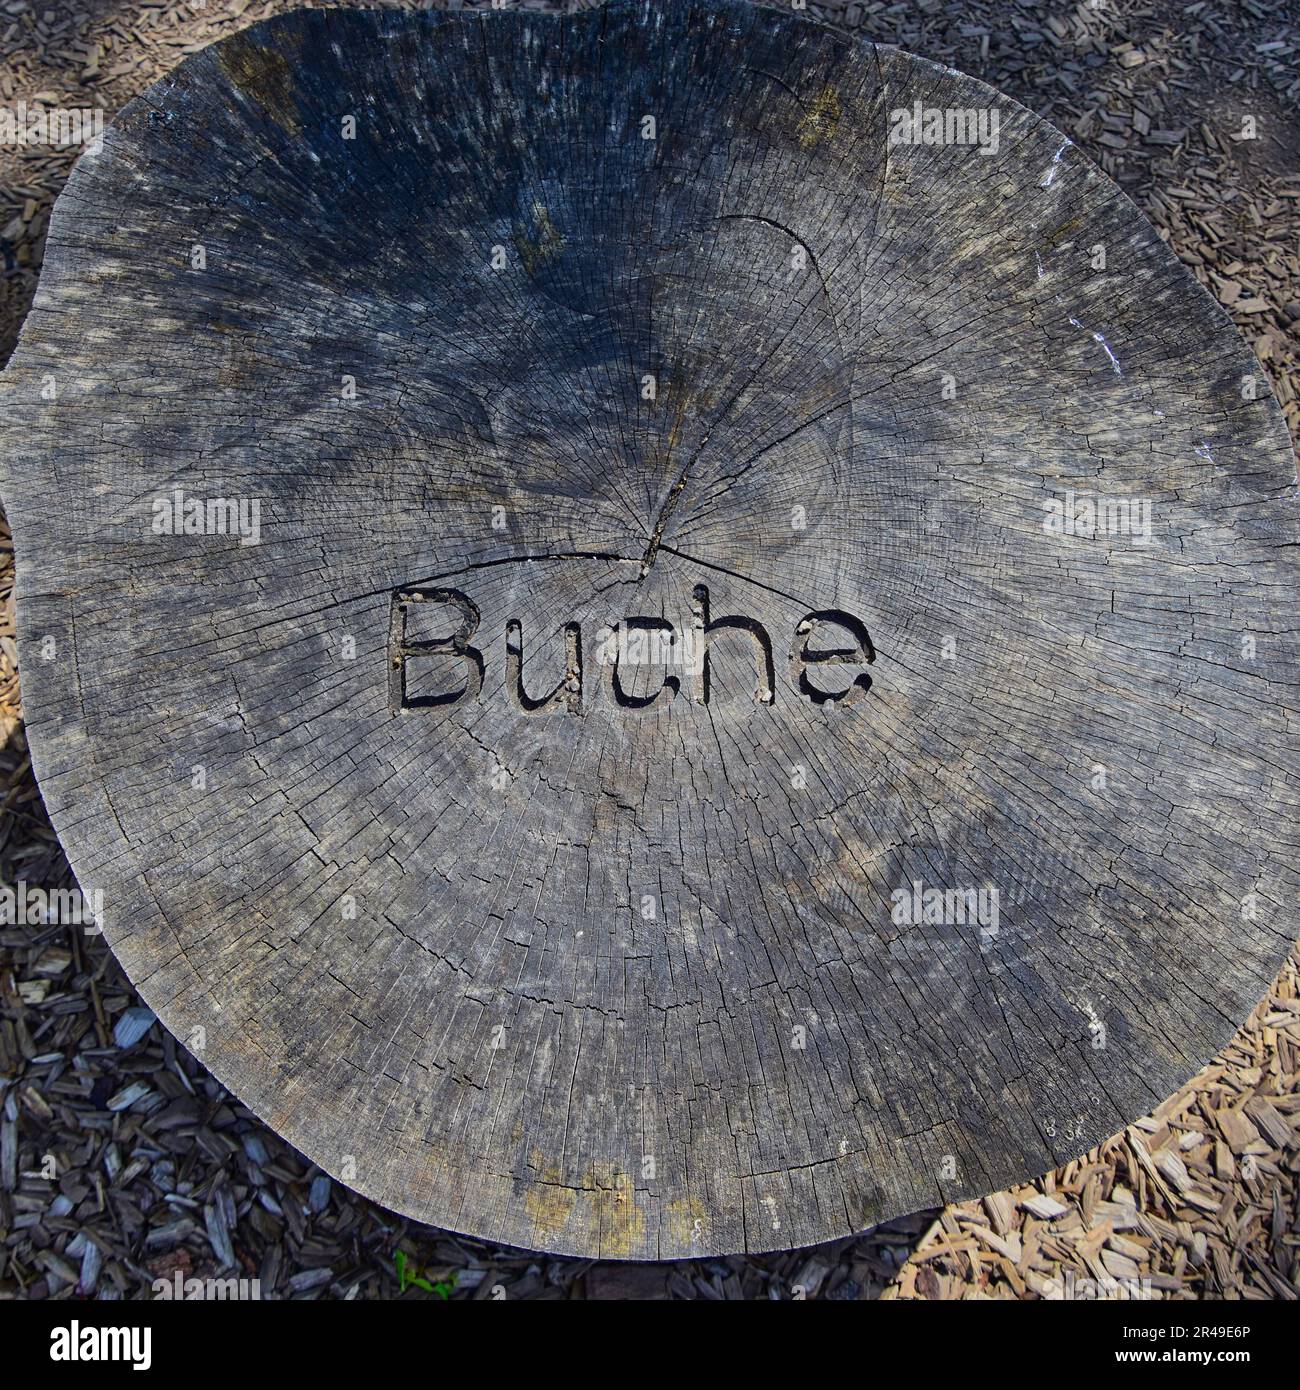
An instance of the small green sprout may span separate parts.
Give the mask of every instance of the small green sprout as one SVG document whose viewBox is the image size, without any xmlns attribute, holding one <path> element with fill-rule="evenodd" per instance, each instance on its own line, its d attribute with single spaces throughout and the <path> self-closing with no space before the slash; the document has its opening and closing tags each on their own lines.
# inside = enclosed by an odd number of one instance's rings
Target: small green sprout
<svg viewBox="0 0 1300 1390">
<path fill-rule="evenodd" d="M 446 1302 L 457 1285 L 458 1273 L 452 1270 L 449 1278 L 432 1283 L 418 1267 L 411 1264 L 405 1251 L 398 1249 L 394 1255 L 394 1263 L 399 1285 L 399 1294 L 404 1294 L 408 1288 L 414 1287 L 430 1293 L 435 1293 Z"/>
</svg>

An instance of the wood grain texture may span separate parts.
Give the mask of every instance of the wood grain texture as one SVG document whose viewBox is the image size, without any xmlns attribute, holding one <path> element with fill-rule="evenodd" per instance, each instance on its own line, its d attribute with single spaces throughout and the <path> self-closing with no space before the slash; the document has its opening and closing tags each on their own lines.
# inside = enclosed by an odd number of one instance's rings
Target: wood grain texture
<svg viewBox="0 0 1300 1390">
<path fill-rule="evenodd" d="M 972 78 L 772 11 L 672 0 L 567 18 L 309 11 L 268 22 L 196 55 L 124 112 L 57 204 L 38 299 L 0 390 L 4 500 L 16 536 L 21 669 L 32 754 L 50 812 L 83 888 L 104 891 L 106 935 L 146 1001 L 237 1095 L 333 1176 L 411 1216 L 507 1242 L 590 1256 L 655 1258 L 804 1244 L 1044 1172 L 1151 1108 L 1221 1046 L 1270 982 L 1296 930 L 1297 523 L 1290 441 L 1252 356 L 1132 205 L 1056 131 Z M 891 142 L 892 111 L 998 110 L 998 148 Z M 230 528 L 157 534 L 176 495 L 231 500 Z M 1048 528 L 1065 499 L 1109 507 L 1110 527 Z M 945 920 L 904 921 L 914 886 L 947 897 Z"/>
</svg>

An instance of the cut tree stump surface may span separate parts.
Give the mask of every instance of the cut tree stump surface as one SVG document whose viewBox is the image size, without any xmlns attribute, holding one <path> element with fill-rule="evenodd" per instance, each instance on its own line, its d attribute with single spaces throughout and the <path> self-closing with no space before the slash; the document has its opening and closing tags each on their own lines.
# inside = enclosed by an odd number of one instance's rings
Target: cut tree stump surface
<svg viewBox="0 0 1300 1390">
<path fill-rule="evenodd" d="M 1297 893 L 1297 522 L 1294 460 L 1280 413 L 1250 352 L 1129 201 L 1054 129 L 970 77 L 773 11 L 672 1 L 573 16 L 302 11 L 207 48 L 130 106 L 77 168 L 55 211 L 38 298 L 0 391 L 4 500 L 16 537 L 21 664 L 32 754 L 52 819 L 113 947 L 145 1000 L 226 1085 L 331 1175 L 410 1216 L 506 1242 L 587 1256 L 653 1258 L 802 1245 L 1041 1174 L 1152 1108 L 1220 1047 L 1268 986 L 1292 941 Z"/>
</svg>

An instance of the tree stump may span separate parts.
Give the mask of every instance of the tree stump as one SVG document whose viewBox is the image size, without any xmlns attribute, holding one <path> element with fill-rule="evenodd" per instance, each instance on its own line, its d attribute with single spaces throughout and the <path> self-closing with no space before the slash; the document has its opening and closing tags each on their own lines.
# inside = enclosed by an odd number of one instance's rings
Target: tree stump
<svg viewBox="0 0 1300 1390">
<path fill-rule="evenodd" d="M 1144 1114 L 1210 1058 L 1265 991 L 1292 941 L 1297 884 L 1297 518 L 1289 437 L 1254 357 L 1132 204 L 1058 132 L 977 80 L 775 11 L 672 0 L 570 16 L 299 11 L 213 45 L 130 105 L 76 170 L 53 218 L 39 296 L 3 385 L 4 498 L 16 537 L 22 670 L 32 754 L 49 810 L 84 891 L 103 894 L 103 931 L 146 1002 L 231 1090 L 331 1175 L 407 1215 L 503 1242 L 586 1256 L 662 1258 L 801 1245 L 1043 1173 Z"/>
</svg>

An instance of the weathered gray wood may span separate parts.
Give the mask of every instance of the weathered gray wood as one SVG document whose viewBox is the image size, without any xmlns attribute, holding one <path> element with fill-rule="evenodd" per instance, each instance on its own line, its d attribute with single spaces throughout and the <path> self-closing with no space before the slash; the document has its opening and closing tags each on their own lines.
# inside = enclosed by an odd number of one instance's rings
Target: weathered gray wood
<svg viewBox="0 0 1300 1390">
<path fill-rule="evenodd" d="M 673 0 L 570 18 L 311 11 L 269 22 L 199 54 L 125 111 L 58 203 L 38 299 L 2 388 L 4 497 L 17 545 L 22 671 L 32 753 L 50 811 L 83 887 L 104 891 L 106 934 L 145 999 L 236 1093 L 330 1173 L 410 1215 L 506 1241 L 587 1255 L 651 1257 L 796 1245 L 1042 1172 L 1116 1130 L 1175 1088 L 1228 1037 L 1270 981 L 1295 931 L 1297 534 L 1290 441 L 1252 356 L 1130 203 L 1055 130 L 968 77 L 774 12 Z M 999 148 L 889 142 L 892 111 L 996 109 Z M 174 491 L 243 502 L 247 534 L 153 534 Z M 905 922 L 913 882 L 942 894 L 984 889 L 984 921 Z M 1054 534 L 1046 524 L 1065 497 L 1124 503 L 1098 535 Z M 614 667 L 599 630 L 623 619 L 627 641 Z M 657 636 L 675 636 L 668 664 L 637 664 Z M 704 639 L 708 670 L 679 659 Z"/>
</svg>

